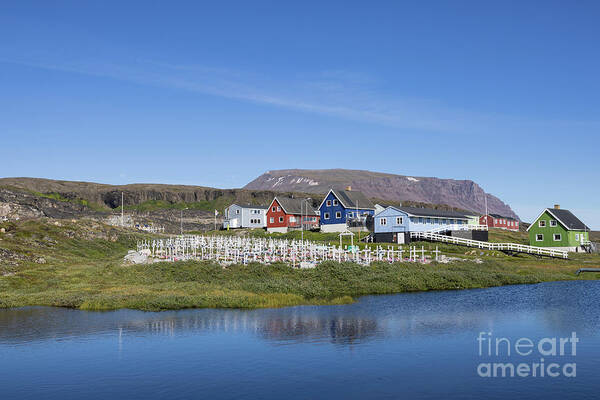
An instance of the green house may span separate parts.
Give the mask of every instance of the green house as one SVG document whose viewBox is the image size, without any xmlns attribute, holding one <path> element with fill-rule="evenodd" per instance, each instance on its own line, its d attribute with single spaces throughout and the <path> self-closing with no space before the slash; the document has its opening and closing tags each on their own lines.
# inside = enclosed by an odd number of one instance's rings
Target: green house
<svg viewBox="0 0 600 400">
<path fill-rule="evenodd" d="M 543 211 L 528 228 L 530 244 L 532 246 L 553 248 L 576 252 L 585 250 L 585 246 L 589 246 L 589 228 L 572 213 L 568 210 L 562 209 L 556 204 L 553 208 L 548 208 Z"/>
</svg>

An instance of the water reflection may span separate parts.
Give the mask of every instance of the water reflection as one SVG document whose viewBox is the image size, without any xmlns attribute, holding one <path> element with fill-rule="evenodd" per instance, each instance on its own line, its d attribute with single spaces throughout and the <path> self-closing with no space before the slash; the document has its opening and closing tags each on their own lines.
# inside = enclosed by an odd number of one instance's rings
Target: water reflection
<svg viewBox="0 0 600 400">
<path fill-rule="evenodd" d="M 249 311 L 227 310 L 189 310 L 172 312 L 150 313 L 128 310 L 123 310 L 112 312 L 94 313 L 65 309 L 40 307 L 0 311 L 0 342 L 23 343 L 48 340 L 61 340 L 92 335 L 118 334 L 120 344 L 123 335 L 154 335 L 169 336 L 218 332 L 249 332 L 270 341 L 308 341 L 329 340 L 333 343 L 348 344 L 374 336 L 379 331 L 377 321 L 372 318 L 360 318 L 339 314 L 329 315 L 315 311 L 306 313 L 302 308 L 279 310 L 259 310 Z"/>
</svg>

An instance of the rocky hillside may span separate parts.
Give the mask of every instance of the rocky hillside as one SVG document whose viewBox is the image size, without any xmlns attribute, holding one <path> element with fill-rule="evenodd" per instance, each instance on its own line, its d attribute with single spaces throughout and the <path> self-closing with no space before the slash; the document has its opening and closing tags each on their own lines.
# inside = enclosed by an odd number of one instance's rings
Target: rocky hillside
<svg viewBox="0 0 600 400">
<path fill-rule="evenodd" d="M 221 211 L 217 219 L 218 226 L 222 221 L 222 209 L 234 202 L 264 205 L 270 203 L 276 192 L 272 191 L 233 189 L 219 189 L 197 186 L 152 184 L 109 185 L 87 182 L 61 181 L 35 178 L 0 178 L 0 222 L 44 217 L 51 218 L 93 218 L 109 223 L 120 223 L 121 192 L 123 192 L 126 215 L 125 225 L 150 224 L 165 227 L 166 231 L 172 233 L 179 232 L 182 219 L 184 231 L 214 229 L 214 209 Z"/>
<path fill-rule="evenodd" d="M 481 187 L 471 180 L 463 180 L 443 179 L 431 177 L 414 177 L 359 170 L 329 169 L 327 170 L 281 170 L 269 171 L 246 185 L 243 189 L 254 190 L 292 191 L 315 193 L 325 193 L 331 188 L 342 189 L 350 185 L 353 190 L 361 190 L 367 197 L 393 201 L 405 201 L 435 204 L 443 204 L 453 207 L 481 213 L 485 213 L 485 199 L 487 195 L 488 212 L 518 218 L 517 214 L 509 206 L 493 195 L 486 193 Z"/>
<path fill-rule="evenodd" d="M 260 190 L 256 191 L 235 189 L 218 189 L 200 186 L 153 184 L 142 184 L 112 185 L 89 182 L 66 181 L 35 178 L 0 178 L 0 187 L 9 187 L 22 189 L 32 192 L 46 194 L 56 194 L 65 199 L 72 200 L 84 200 L 91 204 L 112 209 L 119 207 L 121 203 L 121 193 L 123 192 L 125 205 L 137 205 L 152 201 L 160 201 L 172 204 L 179 203 L 210 202 L 223 198 L 238 201 L 260 204 L 271 201 L 274 192 Z"/>
</svg>

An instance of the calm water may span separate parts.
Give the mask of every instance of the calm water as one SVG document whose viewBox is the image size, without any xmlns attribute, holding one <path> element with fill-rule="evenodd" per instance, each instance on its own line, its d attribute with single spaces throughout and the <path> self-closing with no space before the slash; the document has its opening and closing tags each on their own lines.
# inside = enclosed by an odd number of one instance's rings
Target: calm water
<svg viewBox="0 0 600 400">
<path fill-rule="evenodd" d="M 566 398 L 597 398 L 600 394 L 600 283 L 591 282 L 565 282 L 464 291 L 424 293 L 364 297 L 354 305 L 247 311 L 231 310 L 194 310 L 154 313 L 125 310 L 101 313 L 52 308 L 30 308 L 0 311 L 0 399 L 44 399 L 119 398 L 161 399 L 194 398 L 218 399 L 413 398 Z M 574 357 L 568 344 L 565 356 L 545 357 L 545 363 L 576 363 L 576 377 L 481 378 L 476 367 L 483 362 L 539 362 L 540 356 L 537 352 L 528 357 L 502 354 L 497 358 L 479 354 L 478 332 L 492 332 L 493 337 L 505 337 L 514 341 L 524 336 L 536 341 L 546 337 L 569 337 L 574 330 L 580 340 Z"/>
</svg>

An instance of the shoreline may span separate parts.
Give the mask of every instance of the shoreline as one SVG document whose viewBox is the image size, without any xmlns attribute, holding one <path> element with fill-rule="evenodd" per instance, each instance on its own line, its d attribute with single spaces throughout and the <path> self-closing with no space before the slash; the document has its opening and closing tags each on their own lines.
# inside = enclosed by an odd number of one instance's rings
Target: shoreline
<svg viewBox="0 0 600 400">
<path fill-rule="evenodd" d="M 551 267 L 512 265 L 498 261 L 485 261 L 481 264 L 467 261 L 453 264 L 432 264 L 426 265 L 402 263 L 391 264 L 377 263 L 370 268 L 350 263 L 327 262 L 311 270 L 298 270 L 284 264 L 266 265 L 261 264 L 233 265 L 227 268 L 208 262 L 159 263 L 133 266 L 112 265 L 70 267 L 66 268 L 48 267 L 50 275 L 38 281 L 40 290 L 44 285 L 46 290 L 35 291 L 35 286 L 3 291 L 0 297 L 0 309 L 34 306 L 62 307 L 92 311 L 127 309 L 147 311 L 177 310 L 195 308 L 249 309 L 276 308 L 304 305 L 336 305 L 351 304 L 363 296 L 449 290 L 482 289 L 500 286 L 576 280 L 595 280 L 600 278 L 600 273 L 591 273 L 578 276 L 574 274 L 578 266 Z M 54 281 L 55 288 L 49 288 L 43 282 Z"/>
<path fill-rule="evenodd" d="M 111 312 L 124 310 L 148 313 L 159 313 L 173 311 L 196 310 L 228 310 L 249 311 L 269 309 L 282 309 L 296 307 L 317 307 L 342 306 L 355 304 L 365 297 L 394 296 L 399 295 L 444 292 L 452 292 L 476 290 L 484 290 L 512 286 L 525 286 L 538 285 L 563 282 L 582 282 L 598 279 L 575 279 L 571 280 L 567 280 L 545 281 L 533 283 L 519 283 L 493 286 L 452 289 L 437 289 L 413 291 L 407 291 L 394 293 L 376 294 L 364 294 L 351 299 L 352 301 L 345 303 L 328 302 L 320 303 L 305 303 L 281 306 L 248 308 L 222 307 L 192 307 L 151 310 L 131 308 L 97 309 L 88 309 L 49 305 L 28 305 L 9 307 L 4 307 L 0 306 L 0 312 L 12 310 L 25 310 L 33 308 L 58 308 L 76 311 L 95 312 Z"/>
<path fill-rule="evenodd" d="M 150 311 L 195 308 L 236 308 L 241 309 L 274 308 L 301 305 L 332 305 L 353 303 L 359 296 L 442 290 L 456 290 L 553 281 L 600 279 L 600 273 L 574 274 L 579 267 L 600 267 L 600 256 L 595 254 L 574 254 L 569 260 L 541 259 L 529 256 L 509 256 L 496 251 L 484 251 L 425 242 L 415 243 L 429 251 L 437 247 L 456 260 L 448 263 L 434 262 L 427 264 L 408 262 L 396 263 L 376 262 L 368 266 L 347 262 L 328 261 L 310 269 L 296 269 L 287 264 L 235 264 L 225 267 L 209 261 L 188 261 L 125 265 L 122 258 L 140 241 L 154 236 L 92 222 L 32 220 L 2 225 L 6 230 L 0 236 L 6 262 L 0 263 L 0 309 L 27 306 L 54 306 L 90 310 L 111 310 L 125 308 Z M 312 233 L 310 239 L 317 242 L 330 240 L 327 234 Z M 501 240 L 505 232 L 494 232 L 495 239 Z"/>
</svg>

